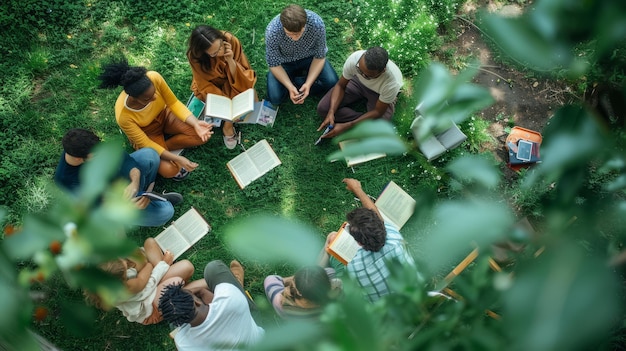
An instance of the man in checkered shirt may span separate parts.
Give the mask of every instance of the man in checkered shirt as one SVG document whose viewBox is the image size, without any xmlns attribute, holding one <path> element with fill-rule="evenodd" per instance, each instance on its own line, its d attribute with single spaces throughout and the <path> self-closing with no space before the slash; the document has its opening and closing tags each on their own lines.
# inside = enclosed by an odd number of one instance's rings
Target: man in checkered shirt
<svg viewBox="0 0 626 351">
<path fill-rule="evenodd" d="M 323 95 L 338 82 L 338 76 L 326 58 L 327 50 L 325 24 L 319 15 L 298 5 L 292 4 L 283 9 L 280 15 L 271 20 L 266 29 L 265 35 L 266 47 L 266 58 L 269 68 L 267 79 L 267 89 L 268 99 L 272 104 L 277 105 L 285 101 L 288 96 L 294 104 L 302 104 L 309 95 Z"/>
<path fill-rule="evenodd" d="M 347 219 L 350 233 L 361 246 L 354 257 L 345 268 L 350 276 L 358 282 L 367 298 L 372 302 L 392 292 L 387 281 L 390 273 L 385 263 L 392 259 L 398 259 L 401 263 L 415 266 L 414 260 L 406 248 L 405 242 L 398 229 L 390 223 L 385 223 L 372 200 L 363 190 L 359 181 L 350 177 L 343 180 L 348 189 L 360 200 L 363 206 L 352 211 L 347 214 Z M 321 255 L 321 263 L 324 265 L 329 262 L 329 256 L 324 248 Z M 328 235 L 326 242 L 326 248 L 338 232 L 333 232 Z M 342 264 L 330 257 L 330 264 L 334 267 Z"/>
</svg>

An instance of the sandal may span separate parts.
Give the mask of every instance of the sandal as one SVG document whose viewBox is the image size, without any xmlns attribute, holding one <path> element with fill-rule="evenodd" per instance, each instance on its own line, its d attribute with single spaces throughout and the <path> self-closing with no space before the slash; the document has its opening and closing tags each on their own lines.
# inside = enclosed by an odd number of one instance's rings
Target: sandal
<svg viewBox="0 0 626 351">
<path fill-rule="evenodd" d="M 181 168 L 181 169 L 178 174 L 175 175 L 172 179 L 172 180 L 177 181 L 181 181 L 185 179 L 189 174 L 190 172 L 185 169 L 186 168 Z"/>
<path fill-rule="evenodd" d="M 225 146 L 229 149 L 234 149 L 237 145 L 239 142 L 240 138 L 240 134 L 235 130 L 234 129 L 234 133 L 232 136 L 228 136 L 224 135 L 223 138 Z"/>
</svg>

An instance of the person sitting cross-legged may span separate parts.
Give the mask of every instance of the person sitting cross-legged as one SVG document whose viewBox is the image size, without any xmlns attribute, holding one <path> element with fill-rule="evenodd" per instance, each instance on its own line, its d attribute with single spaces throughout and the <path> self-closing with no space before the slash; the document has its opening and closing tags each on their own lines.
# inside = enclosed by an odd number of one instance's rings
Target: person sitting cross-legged
<svg viewBox="0 0 626 351">
<path fill-rule="evenodd" d="M 243 289 L 243 280 L 244 272 L 242 266 L 236 261 L 231 261 L 230 268 L 221 261 L 217 260 L 208 263 L 204 271 L 204 285 L 200 287 L 188 288 L 181 284 L 171 284 L 165 287 L 159 301 L 158 305 L 164 319 L 180 329 L 173 336 L 178 351 L 193 350 L 233 350 L 252 345 L 259 341 L 264 336 L 264 330 L 256 324 L 251 314 L 250 309 L 253 304 Z M 206 297 L 210 292 L 214 295 L 209 302 Z"/>
<path fill-rule="evenodd" d="M 206 101 L 207 94 L 214 94 L 227 97 L 231 99 L 248 89 L 253 88 L 257 79 L 256 73 L 252 68 L 238 38 L 231 33 L 219 30 L 207 25 L 199 25 L 192 31 L 188 43 L 187 57 L 192 70 L 192 80 L 191 89 L 196 97 L 202 101 Z M 229 150 L 235 148 L 238 142 L 238 136 L 232 122 L 223 120 L 222 125 L 224 143 Z"/>
<path fill-rule="evenodd" d="M 123 90 L 119 95 L 115 104 L 115 114 L 117 123 L 135 149 L 150 147 L 157 151 L 161 160 L 158 172 L 162 177 L 177 180 L 181 180 L 198 167 L 198 164 L 177 153 L 171 151 L 202 145 L 212 136 L 212 126 L 203 120 L 198 120 L 193 114 L 174 94 L 162 76 L 157 72 L 148 70 L 144 67 L 138 66 L 130 66 L 124 58 L 103 66 L 103 71 L 98 78 L 101 80 L 100 88 L 115 88 L 122 85 Z"/>
<path fill-rule="evenodd" d="M 336 84 L 338 78 L 336 72 L 326 58 L 328 49 L 326 45 L 326 30 L 323 20 L 319 15 L 296 4 L 291 4 L 284 8 L 279 15 L 273 18 L 267 26 L 265 34 L 266 58 L 269 68 L 267 76 L 267 88 L 268 100 L 274 105 L 279 105 L 288 98 L 295 104 L 303 104 L 309 95 L 323 95 Z"/>
<path fill-rule="evenodd" d="M 114 306 L 121 311 L 128 320 L 146 325 L 158 323 L 163 320 L 158 308 L 158 298 L 166 285 L 178 283 L 182 284 L 189 281 L 195 271 L 191 262 L 187 260 L 174 262 L 172 254 L 168 251 L 163 252 L 153 237 L 146 239 L 142 248 L 138 249 L 136 253 L 130 257 L 116 259 L 102 264 L 98 267 L 103 271 L 114 276 L 122 281 L 128 293 L 114 301 Z M 109 308 L 98 293 L 85 290 L 84 294 L 88 303 L 105 310 Z M 200 280 L 187 283 L 188 288 L 194 289 L 205 284 Z"/>
<path fill-rule="evenodd" d="M 168 222 L 174 215 L 174 205 L 183 201 L 182 195 L 172 192 L 157 194 L 168 201 L 151 200 L 147 197 L 137 195 L 142 192 L 149 192 L 153 189 L 160 161 L 158 153 L 154 149 L 148 148 L 142 148 L 130 154 L 124 152 L 123 159 L 120 169 L 115 179 L 123 179 L 130 182 L 123 193 L 135 206 L 139 211 L 139 216 L 134 224 L 140 226 L 161 226 Z M 80 172 L 84 163 L 89 161 L 93 155 L 92 150 L 100 142 L 100 138 L 91 131 L 80 128 L 73 128 L 66 132 L 62 140 L 64 150 L 59 161 L 54 177 L 55 184 L 72 193 L 76 193 L 80 185 Z"/>
<path fill-rule="evenodd" d="M 335 86 L 319 101 L 317 108 L 318 114 L 323 121 L 318 128 L 318 131 L 324 130 L 329 125 L 334 127 L 322 138 L 332 138 L 348 130 L 357 124 L 365 120 L 382 118 L 386 120 L 391 120 L 395 110 L 396 99 L 403 84 L 403 78 L 400 69 L 388 57 L 388 53 L 384 48 L 376 46 L 365 50 L 360 50 L 351 54 L 345 62 L 342 74 Z M 366 105 L 366 112 L 360 111 L 357 107 L 364 101 Z"/>
</svg>

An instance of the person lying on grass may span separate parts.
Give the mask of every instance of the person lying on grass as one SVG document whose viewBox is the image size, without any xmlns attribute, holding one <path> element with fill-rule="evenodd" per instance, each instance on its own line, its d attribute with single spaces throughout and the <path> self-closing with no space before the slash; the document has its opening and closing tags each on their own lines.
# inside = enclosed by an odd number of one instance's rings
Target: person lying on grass
<svg viewBox="0 0 626 351">
<path fill-rule="evenodd" d="M 186 106 L 178 100 L 162 76 L 154 71 L 148 71 L 145 67 L 130 66 L 125 59 L 104 65 L 102 74 L 98 77 L 101 81 L 100 88 L 114 88 L 121 85 L 123 89 L 115 104 L 115 114 L 117 123 L 128 138 L 132 146 L 136 149 L 151 147 L 159 153 L 161 161 L 158 173 L 165 178 L 183 179 L 199 165 L 171 151 L 201 145 L 207 142 L 212 134 L 212 126 L 207 122 L 198 120 Z"/>
<path fill-rule="evenodd" d="M 101 270 L 114 276 L 122 281 L 126 289 L 126 293 L 116 299 L 113 306 L 121 311 L 128 320 L 146 325 L 159 323 L 163 318 L 158 309 L 158 302 L 164 287 L 173 284 L 181 284 L 190 280 L 194 272 L 194 268 L 191 262 L 187 260 L 183 260 L 173 263 L 173 256 L 169 251 L 163 252 L 153 238 L 149 238 L 144 241 L 144 246 L 138 250 L 136 255 L 126 258 L 120 258 L 100 265 Z M 111 307 L 97 294 L 89 291 L 85 291 L 86 301 L 100 309 L 106 310 Z M 200 280 L 187 283 L 187 288 L 202 287 L 205 281 Z"/>
</svg>

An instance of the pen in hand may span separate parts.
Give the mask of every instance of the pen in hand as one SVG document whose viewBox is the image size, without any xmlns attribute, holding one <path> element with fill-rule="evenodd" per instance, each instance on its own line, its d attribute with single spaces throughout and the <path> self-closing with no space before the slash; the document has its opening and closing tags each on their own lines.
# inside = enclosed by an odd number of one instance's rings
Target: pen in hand
<svg viewBox="0 0 626 351">
<path fill-rule="evenodd" d="M 333 128 L 334 126 L 329 124 L 326 128 L 323 133 L 317 140 L 314 145 L 318 145 L 321 141 L 323 137 L 324 136 L 330 132 Z"/>
</svg>

